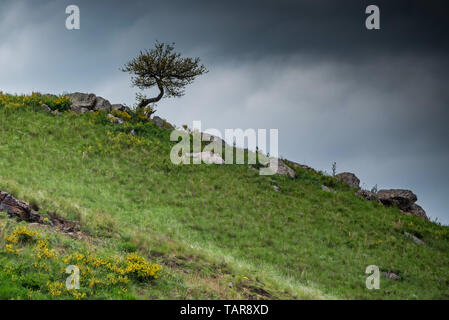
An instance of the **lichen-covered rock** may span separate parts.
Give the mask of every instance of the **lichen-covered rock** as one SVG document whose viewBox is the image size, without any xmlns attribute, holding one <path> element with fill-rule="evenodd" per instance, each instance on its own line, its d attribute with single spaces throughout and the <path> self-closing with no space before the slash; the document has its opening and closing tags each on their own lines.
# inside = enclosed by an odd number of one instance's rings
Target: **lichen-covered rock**
<svg viewBox="0 0 449 320">
<path fill-rule="evenodd" d="M 404 211 L 408 212 L 412 205 L 417 201 L 417 197 L 412 191 L 403 189 L 383 189 L 378 191 L 377 195 L 380 202 L 387 206 L 395 206 Z"/>
<path fill-rule="evenodd" d="M 348 185 L 352 188 L 359 188 L 360 181 L 355 174 L 348 172 L 344 172 L 336 175 L 336 178 L 342 182 L 347 184 Z"/>
<path fill-rule="evenodd" d="M 90 110 L 95 106 L 96 98 L 95 94 L 90 94 L 75 92 L 77 93 L 67 94 L 66 97 L 69 98 L 72 103 L 71 108 L 72 111 L 79 113 L 82 107 L 83 108 Z"/>
<path fill-rule="evenodd" d="M 102 110 L 109 111 L 113 108 L 109 101 L 103 98 L 91 93 L 83 93 L 78 92 L 74 93 L 68 94 L 66 96 L 72 103 L 71 108 L 72 112 L 81 113 L 87 112 L 84 110 L 92 110 L 97 111 Z"/>
</svg>

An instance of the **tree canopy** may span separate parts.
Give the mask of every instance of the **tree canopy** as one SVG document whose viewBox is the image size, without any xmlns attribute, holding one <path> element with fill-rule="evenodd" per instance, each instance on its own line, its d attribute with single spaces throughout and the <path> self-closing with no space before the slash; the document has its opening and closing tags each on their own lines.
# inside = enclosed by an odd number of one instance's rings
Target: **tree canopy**
<svg viewBox="0 0 449 320">
<path fill-rule="evenodd" d="M 159 90 L 159 94 L 154 98 L 141 97 L 138 108 L 145 107 L 160 100 L 164 97 L 180 97 L 184 95 L 186 86 L 194 81 L 196 77 L 209 71 L 200 62 L 200 58 L 183 58 L 180 53 L 174 52 L 174 43 L 168 44 L 156 42 L 155 47 L 149 50 L 145 50 L 140 52 L 139 56 L 133 59 L 124 65 L 121 70 L 132 75 L 131 81 L 133 86 L 137 87 L 142 90 L 157 86 Z"/>
</svg>

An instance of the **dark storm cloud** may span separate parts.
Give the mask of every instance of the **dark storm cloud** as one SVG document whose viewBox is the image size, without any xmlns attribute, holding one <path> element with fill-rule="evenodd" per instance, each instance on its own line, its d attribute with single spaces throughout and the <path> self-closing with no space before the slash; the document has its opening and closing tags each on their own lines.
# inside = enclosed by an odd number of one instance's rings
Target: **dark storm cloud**
<svg viewBox="0 0 449 320">
<path fill-rule="evenodd" d="M 449 118 L 449 92 L 446 87 L 449 82 L 448 1 L 367 1 L 357 0 L 335 1 L 312 0 L 302 1 L 184 1 L 117 1 L 113 0 L 27 1 L 14 0 L 0 2 L 0 90 L 11 92 L 29 92 L 33 90 L 57 93 L 68 91 L 94 92 L 116 102 L 133 104 L 135 89 L 129 87 L 129 78 L 117 69 L 142 49 L 151 47 L 156 39 L 167 42 L 176 42 L 177 49 L 187 55 L 200 56 L 211 71 L 188 88 L 186 96 L 181 99 L 164 100 L 159 105 L 159 114 L 178 125 L 191 124 L 192 120 L 202 120 L 204 127 L 224 128 L 279 128 L 280 153 L 286 157 L 329 172 L 332 161 L 337 161 L 338 171 L 355 171 L 366 187 L 408 187 L 418 193 L 419 201 L 432 217 L 449 223 L 445 200 L 448 194 L 449 128 L 446 123 Z M 81 9 L 81 31 L 65 30 L 65 7 L 76 3 Z M 369 31 L 365 28 L 365 7 L 370 4 L 379 5 L 381 13 L 381 30 Z"/>
<path fill-rule="evenodd" d="M 114 1 L 79 1 L 80 5 L 85 8 L 92 21 L 112 30 L 126 27 L 137 22 L 143 32 L 154 33 L 177 42 L 184 48 L 200 46 L 210 47 L 212 57 L 257 57 L 301 52 L 322 57 L 353 58 L 366 55 L 428 52 L 443 55 L 448 53 L 449 21 L 447 17 L 449 6 L 446 1 L 434 1 L 430 2 L 417 0 L 375 1 L 356 0 L 338 1 L 309 0 L 303 1 L 282 0 L 272 1 L 204 1 L 136 1 L 132 2 Z M 364 29 L 365 9 L 370 4 L 377 4 L 381 10 L 381 30 L 374 32 Z"/>
</svg>

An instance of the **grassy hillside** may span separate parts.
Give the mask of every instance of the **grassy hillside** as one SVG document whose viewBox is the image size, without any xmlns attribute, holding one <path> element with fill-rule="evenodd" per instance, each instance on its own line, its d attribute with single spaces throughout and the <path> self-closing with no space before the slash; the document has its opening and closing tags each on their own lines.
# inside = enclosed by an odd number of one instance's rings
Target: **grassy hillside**
<svg viewBox="0 0 449 320">
<path fill-rule="evenodd" d="M 200 298 L 341 299 L 449 299 L 449 228 L 401 213 L 397 210 L 356 198 L 353 190 L 319 173 L 296 168 L 297 175 L 294 179 L 283 176 L 262 176 L 246 165 L 172 165 L 169 158 L 170 146 L 169 131 L 157 128 L 150 122 L 132 118 L 123 125 L 112 125 L 102 113 L 79 115 L 66 111 L 57 115 L 41 111 L 40 104 L 44 98 L 39 96 L 19 97 L 0 95 L 0 189 L 37 206 L 41 214 L 54 214 L 79 224 L 82 237 L 75 238 L 44 225 L 31 225 L 0 215 L 0 298 L 42 299 L 51 298 L 195 299 Z M 380 290 L 367 290 L 365 286 L 365 268 L 373 263 L 384 271 L 395 270 L 400 276 L 399 280 L 381 279 Z M 81 265 L 81 289 L 75 293 L 61 289 L 67 276 L 63 269 L 70 264 Z M 142 276 L 132 270 L 125 272 L 130 260 L 145 266 L 161 266 L 162 270 L 151 276 Z M 51 109 L 66 109 L 65 99 L 45 98 Z M 420 246 L 406 236 L 405 231 L 418 236 L 426 243 Z M 320 184 L 326 184 L 335 190 L 336 194 L 323 191 Z M 7 241 L 16 234 L 24 233 L 16 243 Z M 40 235 L 25 235 L 34 231 Z M 282 192 L 273 190 L 275 184 Z"/>
</svg>

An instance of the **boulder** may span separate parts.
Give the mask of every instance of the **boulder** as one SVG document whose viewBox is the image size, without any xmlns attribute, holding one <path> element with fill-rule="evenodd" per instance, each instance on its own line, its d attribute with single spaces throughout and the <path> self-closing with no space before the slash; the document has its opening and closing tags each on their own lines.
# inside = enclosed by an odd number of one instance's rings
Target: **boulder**
<svg viewBox="0 0 449 320">
<path fill-rule="evenodd" d="M 416 204 L 412 204 L 408 210 L 406 212 L 412 215 L 422 218 L 426 220 L 430 220 L 429 219 L 426 214 L 425 210 L 420 206 Z"/>
<path fill-rule="evenodd" d="M 160 128 L 164 127 L 163 126 L 164 120 L 158 116 L 154 116 L 152 119 L 152 122 L 157 126 Z"/>
<path fill-rule="evenodd" d="M 410 233 L 406 232 L 404 232 L 404 235 L 409 238 L 414 242 L 417 244 L 422 245 L 426 244 L 425 243 L 425 242 L 414 235 Z"/>
<path fill-rule="evenodd" d="M 75 92 L 77 93 L 67 94 L 66 96 L 72 103 L 71 110 L 78 113 L 82 110 L 80 109 L 83 108 L 90 110 L 94 108 L 96 102 L 96 98 L 95 94 L 90 94 Z"/>
<path fill-rule="evenodd" d="M 165 129 L 174 129 L 173 125 L 172 125 L 166 121 L 167 120 L 161 118 L 158 116 L 153 116 L 153 118 L 151 120 L 157 127 Z"/>
<path fill-rule="evenodd" d="M 403 189 L 383 189 L 378 191 L 377 196 L 381 203 L 387 206 L 395 206 L 404 211 L 408 212 L 412 205 L 417 201 L 417 197 L 412 191 Z"/>
<path fill-rule="evenodd" d="M 369 201 L 377 201 L 378 199 L 376 194 L 370 191 L 362 189 L 361 189 L 356 192 L 356 196 L 363 198 Z"/>
<path fill-rule="evenodd" d="M 342 182 L 347 184 L 348 185 L 352 188 L 359 188 L 360 181 L 355 174 L 348 172 L 344 172 L 336 175 L 336 178 Z"/>
<path fill-rule="evenodd" d="M 217 154 L 210 152 L 199 152 L 197 153 L 186 153 L 186 156 L 194 158 L 201 159 L 202 161 L 203 162 L 207 164 L 217 164 L 222 165 L 225 163 L 222 157 L 218 154 Z"/>
<path fill-rule="evenodd" d="M 106 111 L 111 111 L 112 107 L 112 106 L 109 101 L 101 97 L 96 97 L 94 108 L 95 111 L 105 110 Z"/>
<path fill-rule="evenodd" d="M 109 111 L 113 108 L 109 101 L 103 98 L 91 93 L 83 93 L 77 92 L 75 93 L 67 94 L 66 97 L 72 102 L 71 111 L 78 113 L 84 113 L 91 110 L 96 111 L 102 110 Z"/>
</svg>

